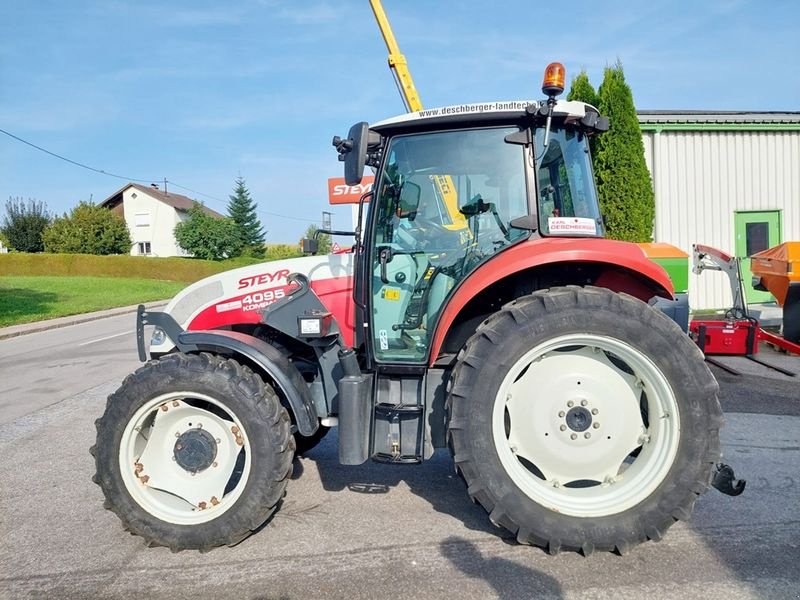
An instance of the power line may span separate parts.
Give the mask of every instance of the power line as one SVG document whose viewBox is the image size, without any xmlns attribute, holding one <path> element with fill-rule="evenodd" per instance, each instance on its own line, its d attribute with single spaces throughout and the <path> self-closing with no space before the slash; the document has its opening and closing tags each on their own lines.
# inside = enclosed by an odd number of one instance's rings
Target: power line
<svg viewBox="0 0 800 600">
<path fill-rule="evenodd" d="M 141 179 L 122 176 L 78 162 L 56 153 L 41 147 L 0 128 L 0 132 L 18 141 L 56 158 L 71 164 L 96 173 L 132 182 L 141 183 L 150 183 L 161 180 L 160 178 L 150 179 Z M 167 179 L 166 182 L 176 187 L 221 203 L 226 205 L 226 201 L 219 198 L 187 187 Z M 316 223 L 316 220 L 290 216 L 256 209 L 256 212 L 264 215 L 305 222 Z"/>
<path fill-rule="evenodd" d="M 187 187 L 167 179 L 167 183 L 179 188 L 198 195 L 214 200 L 226 205 L 226 201 L 219 198 Z M 306 222 L 317 223 L 317 220 L 295 217 L 257 209 L 256 212 L 265 215 Z"/>
<path fill-rule="evenodd" d="M 5 130 L 0 129 L 0 132 L 16 140 L 36 149 L 54 157 L 79 167 L 101 174 L 124 180 L 140 183 L 150 183 L 157 180 L 151 179 L 150 180 L 131 178 L 115 174 L 83 164 L 48 150 L 21 138 Z"/>
</svg>

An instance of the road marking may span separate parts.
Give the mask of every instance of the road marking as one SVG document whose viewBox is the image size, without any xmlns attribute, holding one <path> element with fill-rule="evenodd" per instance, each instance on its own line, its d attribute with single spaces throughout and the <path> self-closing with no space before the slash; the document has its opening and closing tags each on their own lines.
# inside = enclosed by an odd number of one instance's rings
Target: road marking
<svg viewBox="0 0 800 600">
<path fill-rule="evenodd" d="M 127 335 L 134 333 L 132 329 L 131 331 L 128 331 L 108 336 L 92 340 L 78 344 L 78 346 L 83 346 L 95 343 L 104 341 L 122 336 Z"/>
</svg>

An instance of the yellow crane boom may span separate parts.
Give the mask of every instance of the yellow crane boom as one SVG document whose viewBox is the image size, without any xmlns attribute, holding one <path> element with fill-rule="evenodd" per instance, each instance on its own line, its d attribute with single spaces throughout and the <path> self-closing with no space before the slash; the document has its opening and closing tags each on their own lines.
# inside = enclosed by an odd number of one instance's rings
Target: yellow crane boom
<svg viewBox="0 0 800 600">
<path fill-rule="evenodd" d="M 383 37 L 389 53 L 388 58 L 388 63 L 405 105 L 407 112 L 419 112 L 423 107 L 408 67 L 406 58 L 401 52 L 386 14 L 380 0 L 370 0 L 370 4 Z"/>
<path fill-rule="evenodd" d="M 388 63 L 405 106 L 407 112 L 417 112 L 423 110 L 423 106 L 411 75 L 406 58 L 401 52 L 386 14 L 380 0 L 369 0 L 372 9 L 388 51 Z M 450 217 L 451 223 L 444 225 L 447 229 L 456 230 L 466 230 L 469 237 L 467 221 L 464 216 L 459 210 L 456 190 L 449 175 L 430 175 Z"/>
</svg>

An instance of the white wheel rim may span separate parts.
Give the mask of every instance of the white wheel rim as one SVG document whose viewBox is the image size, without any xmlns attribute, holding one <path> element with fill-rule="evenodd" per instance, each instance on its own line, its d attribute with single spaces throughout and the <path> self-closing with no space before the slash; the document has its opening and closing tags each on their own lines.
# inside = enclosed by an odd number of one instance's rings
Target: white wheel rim
<svg viewBox="0 0 800 600">
<path fill-rule="evenodd" d="M 650 496 L 666 477 L 673 463 L 680 440 L 680 417 L 674 392 L 661 370 L 646 356 L 629 344 L 614 338 L 590 334 L 568 334 L 539 344 L 524 355 L 510 368 L 500 387 L 494 406 L 492 423 L 494 443 L 503 467 L 517 486 L 535 502 L 557 513 L 580 517 L 596 517 L 616 514 L 631 508 Z M 631 456 L 638 448 L 638 456 Z"/>
<path fill-rule="evenodd" d="M 251 452 L 247 433 L 237 416 L 224 404 L 209 396 L 192 392 L 175 392 L 156 397 L 144 404 L 128 422 L 121 439 L 119 457 L 120 471 L 127 490 L 139 506 L 158 519 L 174 524 L 192 525 L 207 522 L 218 517 L 234 504 L 246 486 L 251 468 Z M 187 469 L 184 446 L 199 444 L 206 451 L 200 454 L 204 461 L 200 469 Z"/>
</svg>

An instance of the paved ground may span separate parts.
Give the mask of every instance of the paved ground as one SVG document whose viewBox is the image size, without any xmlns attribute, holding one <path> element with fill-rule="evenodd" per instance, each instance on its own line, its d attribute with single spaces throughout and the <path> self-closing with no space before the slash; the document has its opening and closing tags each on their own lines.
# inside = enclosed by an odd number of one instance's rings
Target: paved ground
<svg viewBox="0 0 800 600">
<path fill-rule="evenodd" d="M 203 554 L 145 547 L 140 539 L 124 533 L 116 516 L 102 509 L 102 493 L 90 480 L 94 468 L 88 450 L 94 439 L 93 423 L 122 376 L 111 369 L 137 365 L 131 339 L 122 332 L 128 323 L 123 319 L 120 328 L 92 338 L 99 330 L 74 332 L 92 358 L 106 357 L 107 371 L 90 372 L 79 362 L 60 373 L 43 409 L 30 408 L 0 422 L 0 598 L 212 598 L 366 598 L 403 596 L 422 598 L 725 598 L 800 598 L 800 388 L 793 379 L 765 371 L 738 378 L 717 369 L 727 421 L 723 434 L 724 456 L 749 483 L 745 494 L 733 499 L 712 491 L 701 499 L 691 522 L 676 524 L 662 542 L 645 544 L 624 557 L 604 553 L 586 558 L 573 554 L 550 556 L 535 548 L 521 547 L 489 523 L 482 508 L 471 504 L 446 452 L 417 467 L 388 467 L 371 463 L 356 468 L 337 465 L 335 435 L 295 463 L 295 474 L 280 512 L 263 530 L 240 545 Z M 38 364 L 48 345 L 42 340 L 23 362 L 12 363 L 7 340 L 0 342 L 0 378 L 5 389 L 28 372 L 46 373 L 59 367 Z M 27 397 L 15 391 L 0 408 L 0 418 Z M 83 388 L 76 392 L 66 386 L 78 371 Z M 118 360 L 110 357 L 125 348 L 130 354 Z M 800 372 L 800 357 L 789 360 Z"/>
</svg>

